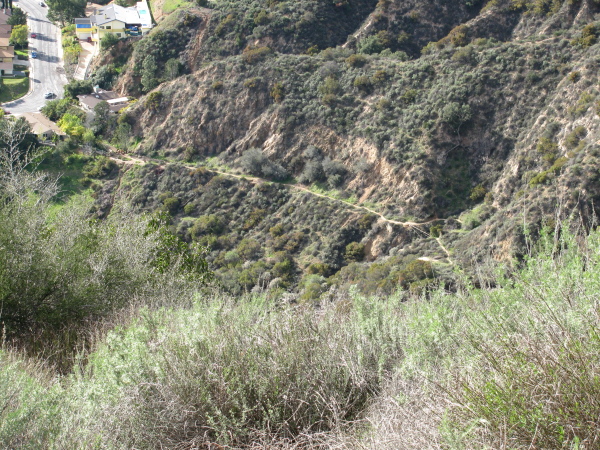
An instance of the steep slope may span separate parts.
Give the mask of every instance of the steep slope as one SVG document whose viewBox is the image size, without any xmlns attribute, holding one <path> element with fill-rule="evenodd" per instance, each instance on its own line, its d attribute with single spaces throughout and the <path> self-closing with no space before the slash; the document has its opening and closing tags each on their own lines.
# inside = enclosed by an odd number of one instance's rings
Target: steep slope
<svg viewBox="0 0 600 450">
<path fill-rule="evenodd" d="M 311 43 L 295 21 L 298 5 L 287 2 L 210 2 L 211 9 L 179 11 L 135 47 L 131 61 L 119 84 L 123 90 L 139 91 L 146 56 L 151 53 L 160 64 L 179 55 L 185 74 L 162 83 L 128 112 L 124 121 L 132 124 L 133 139 L 123 144 L 130 150 L 147 156 L 195 162 L 218 155 L 218 165 L 238 167 L 242 172 L 276 180 L 293 177 L 292 181 L 329 190 L 330 195 L 354 199 L 392 220 L 415 219 L 431 223 L 409 240 L 381 239 L 360 235 L 368 254 L 375 241 L 378 249 L 369 258 L 379 258 L 406 251 L 418 255 L 423 242 L 442 260 L 449 250 L 453 259 L 464 267 L 488 257 L 509 259 L 524 252 L 525 233 L 533 233 L 554 216 L 558 202 L 563 212 L 577 209 L 588 224 L 593 218 L 593 205 L 598 199 L 598 90 L 597 69 L 600 47 L 596 42 L 600 27 L 593 21 L 600 8 L 594 1 L 525 1 L 457 2 L 415 0 L 369 2 L 306 2 L 305 13 L 341 26 L 335 33 L 314 31 Z M 293 259 L 302 267 L 325 261 L 318 251 L 310 258 Z M 330 213 L 312 208 L 333 230 L 340 226 Z M 328 260 L 328 275 L 353 259 Z M 287 19 L 296 24 L 293 33 L 281 23 Z M 259 242 L 267 231 L 266 227 L 255 235 Z M 281 212 L 269 211 L 266 217 L 281 217 Z M 304 218 L 297 227 L 312 228 Z M 181 199 L 187 195 L 184 189 L 175 196 Z"/>
</svg>

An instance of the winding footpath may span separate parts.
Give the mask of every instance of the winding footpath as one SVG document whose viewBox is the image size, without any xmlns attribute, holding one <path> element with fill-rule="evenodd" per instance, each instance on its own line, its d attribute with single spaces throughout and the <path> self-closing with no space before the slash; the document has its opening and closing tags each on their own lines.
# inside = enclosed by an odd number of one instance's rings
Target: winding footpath
<svg viewBox="0 0 600 450">
<path fill-rule="evenodd" d="M 323 194 L 312 191 L 306 186 L 293 183 L 280 183 L 284 186 L 335 202 L 343 204 L 344 206 L 368 212 L 375 215 L 385 222 L 392 224 L 411 228 L 426 237 L 434 239 L 446 255 L 446 259 L 450 264 L 454 265 L 448 250 L 443 244 L 440 238 L 433 238 L 428 231 L 420 228 L 427 225 L 440 220 L 436 218 L 423 222 L 405 221 L 399 221 L 387 218 L 381 213 L 367 207 L 346 202 L 342 200 Z M 163 165 L 168 162 L 156 159 L 135 157 L 129 154 L 121 155 L 117 153 L 111 153 L 110 159 L 116 162 L 127 165 L 144 165 L 147 163 L 153 163 Z M 191 166 L 183 165 L 186 169 L 194 170 L 201 167 L 209 171 L 217 174 L 251 182 L 255 184 L 270 181 L 259 177 L 230 173 L 208 168 L 201 166 Z M 438 262 L 440 261 L 430 258 L 424 257 L 419 259 L 426 261 Z M 124 156 L 129 159 L 123 159 Z"/>
</svg>

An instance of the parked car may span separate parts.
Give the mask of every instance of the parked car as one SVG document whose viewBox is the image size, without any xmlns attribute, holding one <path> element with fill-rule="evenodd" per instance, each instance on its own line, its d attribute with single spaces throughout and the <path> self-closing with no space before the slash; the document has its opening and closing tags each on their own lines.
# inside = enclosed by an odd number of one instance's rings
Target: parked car
<svg viewBox="0 0 600 450">
<path fill-rule="evenodd" d="M 55 95 L 55 94 L 51 92 L 47 92 L 44 94 L 44 98 L 46 99 L 50 99 L 54 97 Z"/>
<path fill-rule="evenodd" d="M 38 37 L 37 36 L 37 34 L 35 33 L 31 33 L 31 37 L 34 38 Z"/>
<path fill-rule="evenodd" d="M 31 57 L 33 58 L 37 58 L 38 57 L 38 53 L 36 51 L 32 51 L 31 53 Z"/>
<path fill-rule="evenodd" d="M 39 4 L 41 7 L 45 7 L 45 6 L 44 2 L 39 2 Z"/>
</svg>

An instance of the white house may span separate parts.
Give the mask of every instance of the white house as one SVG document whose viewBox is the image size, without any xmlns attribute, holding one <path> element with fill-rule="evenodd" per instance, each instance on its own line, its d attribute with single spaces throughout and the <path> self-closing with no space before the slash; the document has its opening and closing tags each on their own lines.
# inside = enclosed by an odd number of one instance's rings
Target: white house
<svg viewBox="0 0 600 450">
<path fill-rule="evenodd" d="M 85 40 L 89 39 L 95 42 L 101 42 L 106 34 L 111 33 L 120 38 L 131 36 L 140 36 L 149 32 L 153 26 L 149 7 L 147 2 L 144 0 L 131 7 L 123 7 L 112 3 L 96 10 L 94 14 L 88 17 L 75 19 L 76 33 L 78 39 Z"/>
</svg>

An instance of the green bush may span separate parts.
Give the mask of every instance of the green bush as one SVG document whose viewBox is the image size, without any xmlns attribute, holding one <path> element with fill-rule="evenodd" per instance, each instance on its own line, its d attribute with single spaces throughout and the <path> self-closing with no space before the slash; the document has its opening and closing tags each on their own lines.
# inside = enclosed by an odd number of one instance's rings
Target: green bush
<svg viewBox="0 0 600 450">
<path fill-rule="evenodd" d="M 213 214 L 208 215 L 203 215 L 199 217 L 195 220 L 193 225 L 190 230 L 190 234 L 192 238 L 198 240 L 201 236 L 206 235 L 218 235 L 222 233 L 225 229 L 225 225 L 222 220 L 220 216 Z"/>
<path fill-rule="evenodd" d="M 111 48 L 117 44 L 120 39 L 113 33 L 106 33 L 103 37 L 100 43 L 101 49 L 105 51 Z"/>
<path fill-rule="evenodd" d="M 365 245 L 361 243 L 355 242 L 350 242 L 346 247 L 344 257 L 347 261 L 351 262 L 355 262 L 362 261 L 365 256 Z"/>
<path fill-rule="evenodd" d="M 240 166 L 246 172 L 253 175 L 275 180 L 280 181 L 285 180 L 289 175 L 285 169 L 278 164 L 272 162 L 264 155 L 260 149 L 252 148 L 243 153 L 238 162 Z"/>
<path fill-rule="evenodd" d="M 588 24 L 583 29 L 580 37 L 573 39 L 571 42 L 572 45 L 578 45 L 583 48 L 587 48 L 593 45 L 597 42 L 598 34 L 598 30 L 596 24 Z"/>
<path fill-rule="evenodd" d="M 281 103 L 283 100 L 285 96 L 285 91 L 282 83 L 278 82 L 276 83 L 275 83 L 271 89 L 270 94 L 276 103 Z"/>
<path fill-rule="evenodd" d="M 565 145 L 567 149 L 572 150 L 576 148 L 580 143 L 580 142 L 587 134 L 587 129 L 583 126 L 579 126 L 574 129 L 566 136 L 565 141 Z"/>
<path fill-rule="evenodd" d="M 147 108 L 152 111 L 158 111 L 160 108 L 163 98 L 163 94 L 159 91 L 154 91 L 156 92 L 151 92 L 146 98 L 144 105 Z"/>
<path fill-rule="evenodd" d="M 559 152 L 559 148 L 557 143 L 550 139 L 546 137 L 542 137 L 539 141 L 536 148 L 538 152 L 542 154 L 544 160 L 550 164 L 552 164 L 557 157 Z"/>
<path fill-rule="evenodd" d="M 581 78 L 581 73 L 578 71 L 573 71 L 567 77 L 569 81 L 573 83 L 577 83 Z"/>
<path fill-rule="evenodd" d="M 346 64 L 350 67 L 355 68 L 359 68 L 364 66 L 367 62 L 368 61 L 366 57 L 360 54 L 353 54 L 346 58 Z"/>
<path fill-rule="evenodd" d="M 272 50 L 268 47 L 259 47 L 257 48 L 249 47 L 244 50 L 242 57 L 245 63 L 250 64 L 255 64 L 266 59 L 266 57 L 272 54 Z"/>
<path fill-rule="evenodd" d="M 469 195 L 470 200 L 475 201 L 475 202 L 480 200 L 484 198 L 487 193 L 487 190 L 483 185 L 479 184 L 471 190 L 470 197 Z"/>
</svg>

